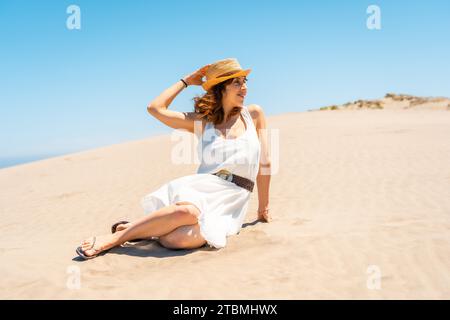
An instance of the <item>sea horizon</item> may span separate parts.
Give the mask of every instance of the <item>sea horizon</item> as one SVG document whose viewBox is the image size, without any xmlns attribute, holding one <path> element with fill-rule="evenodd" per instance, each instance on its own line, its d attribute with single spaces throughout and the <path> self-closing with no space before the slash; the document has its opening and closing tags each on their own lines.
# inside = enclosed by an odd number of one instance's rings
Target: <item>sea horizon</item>
<svg viewBox="0 0 450 320">
<path fill-rule="evenodd" d="M 65 152 L 61 153 L 41 154 L 29 155 L 25 156 L 3 157 L 0 158 L 0 170 L 3 169 L 12 167 L 37 161 L 44 160 L 54 157 L 60 156 L 71 153 L 69 152 Z"/>
</svg>

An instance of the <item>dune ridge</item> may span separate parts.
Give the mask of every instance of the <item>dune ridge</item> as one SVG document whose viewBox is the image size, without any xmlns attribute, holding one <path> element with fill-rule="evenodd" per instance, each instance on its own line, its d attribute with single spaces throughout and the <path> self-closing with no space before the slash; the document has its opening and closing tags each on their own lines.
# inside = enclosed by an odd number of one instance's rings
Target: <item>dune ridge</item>
<svg viewBox="0 0 450 320">
<path fill-rule="evenodd" d="M 318 109 L 311 109 L 307 111 L 310 111 L 354 110 L 375 109 L 402 110 L 404 109 L 425 110 L 450 110 L 450 99 L 443 97 L 421 97 L 412 95 L 404 94 L 387 93 L 382 99 L 370 100 L 362 100 L 364 99 L 348 102 L 341 105 L 334 105 L 322 107 Z"/>
</svg>

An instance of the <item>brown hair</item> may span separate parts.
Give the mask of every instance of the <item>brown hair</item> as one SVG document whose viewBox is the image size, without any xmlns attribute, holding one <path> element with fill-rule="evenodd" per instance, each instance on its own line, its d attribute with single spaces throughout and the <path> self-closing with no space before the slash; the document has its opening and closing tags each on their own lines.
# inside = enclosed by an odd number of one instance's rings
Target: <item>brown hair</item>
<svg viewBox="0 0 450 320">
<path fill-rule="evenodd" d="M 220 124 L 224 119 L 224 112 L 222 104 L 222 92 L 225 88 L 225 86 L 233 82 L 234 78 L 231 78 L 227 80 L 216 85 L 212 87 L 204 94 L 193 98 L 194 102 L 194 112 L 200 114 L 201 118 L 205 118 L 207 122 L 213 122 L 214 125 Z M 235 108 L 230 112 L 229 116 L 235 115 L 240 112 L 240 108 Z"/>
</svg>

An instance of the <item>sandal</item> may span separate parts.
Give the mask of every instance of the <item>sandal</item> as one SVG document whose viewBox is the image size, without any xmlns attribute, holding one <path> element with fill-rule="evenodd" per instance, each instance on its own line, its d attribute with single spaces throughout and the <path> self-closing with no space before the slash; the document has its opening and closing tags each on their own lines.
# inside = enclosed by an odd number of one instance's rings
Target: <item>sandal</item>
<svg viewBox="0 0 450 320">
<path fill-rule="evenodd" d="M 126 224 L 131 222 L 127 221 L 123 220 L 125 221 L 119 221 L 115 223 L 111 226 L 111 233 L 115 233 L 117 228 L 120 224 Z"/>
<path fill-rule="evenodd" d="M 131 222 L 127 221 L 123 220 L 124 221 L 119 221 L 115 223 L 111 226 L 111 233 L 115 234 L 117 227 L 121 224 L 126 224 Z M 142 241 L 147 240 L 149 239 L 136 239 L 127 241 L 129 243 L 136 243 Z"/>
<path fill-rule="evenodd" d="M 110 249 L 105 250 L 98 253 L 94 255 L 90 256 L 85 255 L 85 254 L 83 251 L 81 246 L 79 246 L 78 248 L 77 246 L 76 252 L 79 256 L 85 260 L 96 258 L 98 256 L 102 254 L 106 254 Z M 93 242 L 92 246 L 88 249 L 86 250 L 90 250 L 94 248 L 96 240 L 96 239 L 95 235 L 93 238 Z M 93 249 L 98 251 L 100 251 L 97 249 Z"/>
</svg>

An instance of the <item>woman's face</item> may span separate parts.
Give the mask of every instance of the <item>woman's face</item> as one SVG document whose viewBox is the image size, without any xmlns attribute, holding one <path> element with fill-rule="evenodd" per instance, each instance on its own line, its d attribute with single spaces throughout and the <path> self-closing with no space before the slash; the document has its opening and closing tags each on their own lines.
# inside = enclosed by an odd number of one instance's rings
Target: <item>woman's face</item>
<svg viewBox="0 0 450 320">
<path fill-rule="evenodd" d="M 247 93 L 247 84 L 246 86 L 247 79 L 244 75 L 243 77 L 233 78 L 232 82 L 225 86 L 225 89 L 223 93 L 222 104 L 224 105 L 243 106 L 244 100 Z"/>
</svg>

